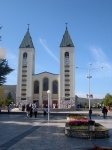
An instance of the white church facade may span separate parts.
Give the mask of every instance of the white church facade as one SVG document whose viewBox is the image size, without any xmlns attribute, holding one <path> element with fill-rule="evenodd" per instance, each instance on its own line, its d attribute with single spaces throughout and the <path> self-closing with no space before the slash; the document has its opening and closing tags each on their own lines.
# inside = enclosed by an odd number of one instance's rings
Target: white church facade
<svg viewBox="0 0 112 150">
<path fill-rule="evenodd" d="M 55 74 L 48 72 L 42 72 L 38 74 L 35 74 L 35 53 L 36 51 L 34 47 L 32 39 L 30 35 L 29 28 L 28 29 L 21 43 L 19 48 L 18 69 L 17 85 L 16 90 L 16 102 L 24 104 L 29 103 L 37 103 L 38 107 L 42 107 L 44 104 L 48 105 L 48 96 L 47 91 L 49 90 L 51 91 L 50 96 L 50 108 L 54 107 L 54 105 L 58 107 L 59 108 L 66 108 L 69 104 L 71 105 L 75 105 L 75 74 L 74 70 L 75 66 L 74 56 L 75 56 L 74 52 L 75 50 L 74 46 L 67 28 L 67 26 L 61 42 L 60 47 L 60 74 Z"/>
</svg>

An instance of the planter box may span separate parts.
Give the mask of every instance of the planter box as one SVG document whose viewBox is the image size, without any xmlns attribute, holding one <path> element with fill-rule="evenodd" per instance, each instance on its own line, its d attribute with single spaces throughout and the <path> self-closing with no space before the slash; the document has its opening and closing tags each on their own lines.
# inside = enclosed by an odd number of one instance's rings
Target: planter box
<svg viewBox="0 0 112 150">
<path fill-rule="evenodd" d="M 84 129 L 70 129 L 70 126 L 68 122 L 65 124 L 65 135 L 71 137 L 78 138 L 91 139 L 92 138 L 93 139 L 108 138 L 109 136 L 109 130 L 103 126 L 102 125 L 102 129 L 96 130 L 94 128 L 94 131 L 92 131 Z"/>
</svg>

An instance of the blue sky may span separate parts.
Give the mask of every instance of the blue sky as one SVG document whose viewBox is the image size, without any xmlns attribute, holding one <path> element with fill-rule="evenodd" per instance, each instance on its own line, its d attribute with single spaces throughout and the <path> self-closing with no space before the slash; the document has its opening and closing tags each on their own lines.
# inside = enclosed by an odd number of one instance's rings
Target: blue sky
<svg viewBox="0 0 112 150">
<path fill-rule="evenodd" d="M 0 25 L 4 27 L 0 31 L 0 35 L 2 36 L 2 40 L 0 43 L 0 47 L 4 47 L 6 51 L 6 58 L 11 68 L 16 69 L 11 74 L 7 76 L 7 84 L 16 84 L 17 80 L 18 55 L 19 47 L 27 30 L 27 24 L 30 23 L 30 32 L 36 52 L 35 70 L 35 74 L 45 71 L 58 74 L 60 69 L 59 64 L 59 55 L 60 50 L 59 46 L 61 42 L 63 35 L 65 31 L 65 23 L 68 22 L 68 30 L 75 46 L 75 66 L 82 68 L 88 68 L 90 63 L 92 63 L 92 68 L 99 68 L 90 71 L 92 77 L 90 80 L 90 90 L 92 95 L 93 93 L 94 98 L 102 98 L 108 93 L 112 94 L 112 0 L 50 0 L 0 0 Z M 80 97 L 85 97 L 88 92 L 88 80 L 86 77 L 88 74 L 87 70 L 77 69 L 75 71 L 75 93 Z M 103 66 L 103 69 L 100 68 Z"/>
</svg>

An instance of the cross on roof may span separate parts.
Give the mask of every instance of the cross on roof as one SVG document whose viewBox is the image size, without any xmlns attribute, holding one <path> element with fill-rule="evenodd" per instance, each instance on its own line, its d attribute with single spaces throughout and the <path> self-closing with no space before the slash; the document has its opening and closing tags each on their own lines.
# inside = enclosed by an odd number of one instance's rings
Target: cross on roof
<svg viewBox="0 0 112 150">
<path fill-rule="evenodd" d="M 66 25 L 66 30 L 67 28 L 67 24 L 69 23 L 65 23 Z"/>
<path fill-rule="evenodd" d="M 29 25 L 31 24 L 27 24 L 28 26 L 28 32 L 29 30 Z"/>
</svg>

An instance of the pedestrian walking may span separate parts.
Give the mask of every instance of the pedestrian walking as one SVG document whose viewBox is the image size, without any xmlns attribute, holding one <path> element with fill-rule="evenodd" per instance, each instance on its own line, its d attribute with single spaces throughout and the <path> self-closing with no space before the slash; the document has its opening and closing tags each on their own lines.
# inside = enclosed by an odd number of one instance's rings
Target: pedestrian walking
<svg viewBox="0 0 112 150">
<path fill-rule="evenodd" d="M 11 108 L 10 103 L 7 107 L 8 113 L 10 113 Z"/>
<path fill-rule="evenodd" d="M 30 110 L 29 104 L 27 104 L 26 107 L 26 113 L 28 118 L 29 118 Z"/>
<path fill-rule="evenodd" d="M 37 116 L 38 109 L 36 105 L 34 108 L 34 113 L 35 119 Z"/>
<path fill-rule="evenodd" d="M 47 110 L 45 106 L 43 110 L 44 116 L 46 116 Z"/>
<path fill-rule="evenodd" d="M 89 118 L 91 121 L 92 113 L 92 108 L 90 106 L 89 114 Z"/>
<path fill-rule="evenodd" d="M 102 110 L 103 115 L 104 119 L 107 115 L 107 111 L 108 112 L 107 108 L 104 106 Z"/>
<path fill-rule="evenodd" d="M 32 103 L 30 106 L 30 117 L 32 117 L 33 113 Z"/>
</svg>

